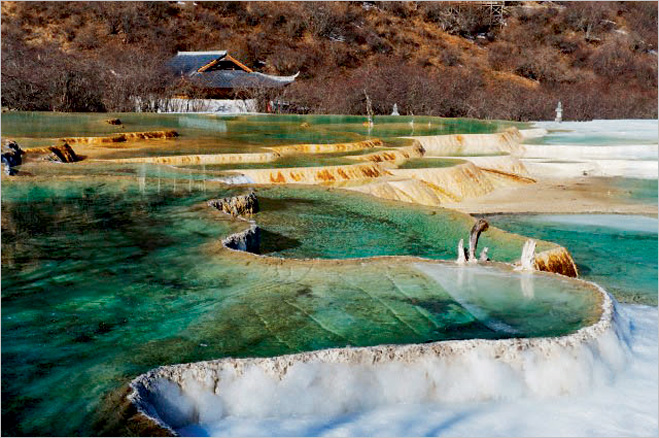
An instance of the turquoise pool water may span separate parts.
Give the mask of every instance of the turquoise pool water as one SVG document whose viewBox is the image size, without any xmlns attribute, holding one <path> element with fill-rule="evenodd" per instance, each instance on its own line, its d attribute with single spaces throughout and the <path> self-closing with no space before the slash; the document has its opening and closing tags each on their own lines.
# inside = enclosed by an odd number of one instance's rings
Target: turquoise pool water
<svg viewBox="0 0 659 438">
<path fill-rule="evenodd" d="M 615 295 L 618 301 L 657 305 L 658 275 L 658 248 L 657 219 L 638 216 L 611 215 L 498 215 L 488 217 L 492 224 L 508 231 L 551 241 L 566 247 L 573 255 L 582 277 L 596 282 Z"/>
<path fill-rule="evenodd" d="M 374 128 L 370 129 L 364 125 L 365 117 L 355 116 L 242 115 L 226 116 L 207 114 L 176 114 L 120 113 L 115 114 L 81 113 L 9 112 L 2 114 L 2 137 L 14 139 L 23 147 L 41 147 L 54 144 L 60 137 L 102 136 L 116 133 L 175 129 L 180 134 L 178 138 L 97 145 L 83 149 L 83 155 L 92 152 L 95 159 L 111 159 L 199 154 L 264 152 L 268 146 L 311 143 L 318 144 L 353 142 L 373 138 L 381 138 L 388 147 L 402 146 L 410 142 L 397 137 L 408 135 L 433 135 L 457 133 L 486 133 L 495 132 L 511 126 L 525 126 L 520 124 L 502 121 L 484 121 L 469 119 L 446 119 L 434 117 L 376 117 Z M 123 121 L 123 126 L 108 125 L 105 120 L 116 117 Z"/>
<path fill-rule="evenodd" d="M 274 187 L 257 189 L 257 194 L 263 210 L 258 216 L 257 222 L 265 231 L 263 238 L 262 253 L 289 258 L 324 258 L 339 259 L 391 255 L 405 255 L 454 260 L 457 256 L 457 243 L 461 238 L 467 240 L 474 220 L 468 216 L 449 210 L 419 206 L 411 207 L 407 204 L 377 199 L 366 195 L 345 191 L 321 189 L 306 189 Z M 490 247 L 489 254 L 494 260 L 512 262 L 519 259 L 525 238 L 518 235 L 507 234 L 493 228 L 481 236 L 479 247 Z M 538 246 L 539 251 L 551 248 L 549 244 L 542 242 Z"/>
</svg>

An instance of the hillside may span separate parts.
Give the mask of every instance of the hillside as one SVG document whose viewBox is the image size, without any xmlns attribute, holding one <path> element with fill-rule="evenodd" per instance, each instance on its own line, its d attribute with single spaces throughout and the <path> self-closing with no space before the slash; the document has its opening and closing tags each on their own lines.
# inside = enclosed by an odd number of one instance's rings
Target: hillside
<svg viewBox="0 0 659 438">
<path fill-rule="evenodd" d="M 565 119 L 657 117 L 657 2 L 509 2 L 501 15 L 474 4 L 434 2 L 199 2 L 2 2 L 2 105 L 19 110 L 118 111 L 131 109 L 130 97 L 136 95 L 166 96 L 177 93 L 174 80 L 162 72 L 162 63 L 179 50 L 227 49 L 237 59 L 262 72 L 285 75 L 301 71 L 298 81 L 279 96 L 295 109 L 316 113 L 365 113 L 364 90 L 370 95 L 376 114 L 388 114 L 396 102 L 401 113 L 523 120 L 552 118 L 558 99 L 563 102 Z"/>
</svg>

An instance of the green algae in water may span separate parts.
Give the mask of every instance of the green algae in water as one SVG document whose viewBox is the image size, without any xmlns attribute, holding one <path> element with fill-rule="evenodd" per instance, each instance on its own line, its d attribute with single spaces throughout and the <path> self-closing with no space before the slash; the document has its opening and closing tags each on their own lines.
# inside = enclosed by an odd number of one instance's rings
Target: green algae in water
<svg viewBox="0 0 659 438">
<path fill-rule="evenodd" d="M 497 321 L 514 328 L 515 336 L 555 335 L 570 332 L 594 317 L 593 297 L 573 284 L 558 284 L 553 277 L 537 277 L 535 293 L 538 309 L 560 309 L 542 324 L 524 319 L 529 306 L 497 313 L 495 307 L 511 304 L 477 299 L 466 308 L 448 283 L 443 286 L 409 263 L 398 260 L 339 262 L 268 261 L 225 251 L 218 254 L 206 249 L 220 238 L 245 226 L 221 219 L 203 204 L 208 198 L 231 195 L 235 190 L 178 184 L 164 179 L 159 186 L 149 179 L 142 187 L 134 178 L 97 178 L 86 181 L 7 182 L 2 185 L 2 287 L 3 435 L 82 435 L 99 434 L 94 425 L 103 399 L 136 376 L 156 366 L 233 356 L 266 356 L 335 346 L 417 342 L 446 339 L 508 337 L 512 333 L 495 329 Z M 414 241 L 414 234 L 446 230 L 430 222 L 445 223 L 422 209 L 416 219 L 408 206 L 388 215 L 386 206 L 357 195 L 297 189 L 291 193 L 280 187 L 267 191 L 273 201 L 265 201 L 266 213 L 273 207 L 282 214 L 299 205 L 298 199 L 318 200 L 338 217 L 341 213 L 354 220 L 360 204 L 370 219 L 353 222 L 362 234 L 374 236 L 370 242 L 335 241 L 335 246 L 371 246 L 373 254 L 393 235 L 373 228 L 375 219 L 389 216 L 404 240 Z M 517 302 L 521 283 L 512 279 L 497 293 Z M 471 223 L 464 223 L 461 232 L 467 231 Z M 312 241 L 317 230 L 308 230 Z"/>
<path fill-rule="evenodd" d="M 657 223 L 656 219 L 635 216 L 617 215 L 496 215 L 488 218 L 492 224 L 505 230 L 555 242 L 567 248 L 571 253 L 578 267 L 581 277 L 598 283 L 615 296 L 619 301 L 653 305 L 657 306 L 657 279 L 659 275 L 658 264 Z"/>
<path fill-rule="evenodd" d="M 254 218 L 264 231 L 262 253 L 290 258 L 324 258 L 339 259 L 388 255 L 405 255 L 454 260 L 457 256 L 457 244 L 460 239 L 467 241 L 474 219 L 466 215 L 446 209 L 412 206 L 402 203 L 377 199 L 370 196 L 343 190 L 318 188 L 269 187 L 256 190 L 263 211 Z M 526 237 L 505 233 L 493 227 L 482 235 L 479 246 L 491 248 L 489 254 L 494 260 L 509 262 L 518 261 Z M 548 242 L 538 242 L 537 250 L 542 251 L 556 246 Z"/>
<path fill-rule="evenodd" d="M 408 160 L 404 163 L 398 166 L 398 168 L 403 169 L 437 168 L 452 167 L 466 162 L 464 160 L 456 159 L 430 158 L 418 158 Z"/>
</svg>

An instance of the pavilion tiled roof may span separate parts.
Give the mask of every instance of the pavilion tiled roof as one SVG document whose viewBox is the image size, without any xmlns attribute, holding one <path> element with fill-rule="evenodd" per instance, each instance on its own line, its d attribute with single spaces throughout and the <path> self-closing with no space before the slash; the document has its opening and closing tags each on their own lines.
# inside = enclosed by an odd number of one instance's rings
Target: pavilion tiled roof
<svg viewBox="0 0 659 438">
<path fill-rule="evenodd" d="M 299 73 L 291 76 L 276 76 L 255 72 L 230 56 L 226 50 L 220 51 L 192 52 L 180 52 L 169 61 L 168 66 L 174 73 L 187 79 L 196 85 L 206 88 L 236 89 L 241 88 L 280 88 L 293 82 Z"/>
</svg>

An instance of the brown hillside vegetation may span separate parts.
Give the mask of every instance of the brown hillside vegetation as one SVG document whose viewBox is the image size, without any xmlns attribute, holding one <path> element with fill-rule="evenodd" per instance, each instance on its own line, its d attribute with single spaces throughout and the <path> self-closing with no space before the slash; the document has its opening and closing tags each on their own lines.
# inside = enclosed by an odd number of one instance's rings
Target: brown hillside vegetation
<svg viewBox="0 0 659 438">
<path fill-rule="evenodd" d="M 2 106 L 25 110 L 93 111 L 132 111 L 131 96 L 158 97 L 176 94 L 175 80 L 163 71 L 163 63 L 178 50 L 226 50 L 255 70 L 285 76 L 301 71 L 297 82 L 279 93 L 292 112 L 365 114 L 364 90 L 369 94 L 376 114 L 389 114 L 395 102 L 403 114 L 524 120 L 553 118 L 553 111 L 559 99 L 563 102 L 565 119 L 657 117 L 657 2 L 507 2 L 501 15 L 476 4 L 440 2 L 2 2 Z"/>
</svg>

